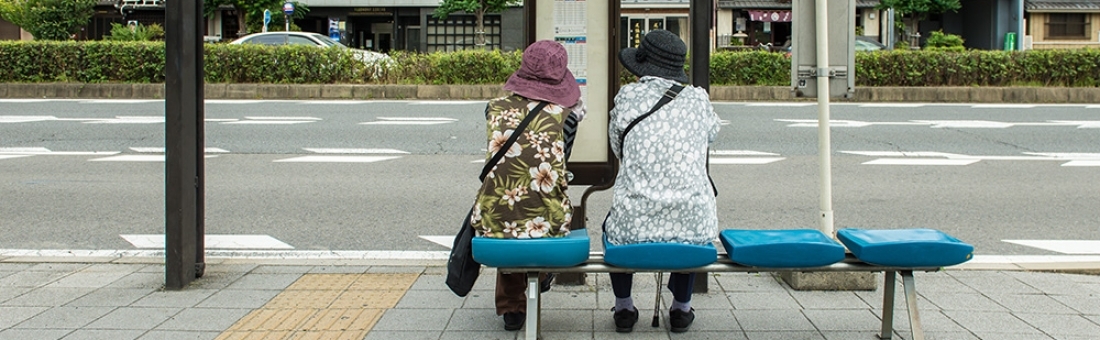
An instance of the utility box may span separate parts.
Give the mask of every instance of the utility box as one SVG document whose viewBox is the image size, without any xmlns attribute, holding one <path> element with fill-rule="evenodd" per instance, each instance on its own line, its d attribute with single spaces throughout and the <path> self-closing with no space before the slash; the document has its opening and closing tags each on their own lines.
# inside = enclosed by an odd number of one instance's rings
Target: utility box
<svg viewBox="0 0 1100 340">
<path fill-rule="evenodd" d="M 838 97 L 851 98 L 854 94 L 855 67 L 854 62 L 855 20 L 856 0 L 828 0 L 827 9 L 828 35 L 828 69 L 818 70 L 817 53 L 816 20 L 816 1 L 810 0 L 792 0 L 792 33 L 791 78 L 792 93 L 796 97 L 817 98 L 817 76 L 819 72 L 826 72 L 830 75 L 829 82 L 829 97 Z"/>
</svg>

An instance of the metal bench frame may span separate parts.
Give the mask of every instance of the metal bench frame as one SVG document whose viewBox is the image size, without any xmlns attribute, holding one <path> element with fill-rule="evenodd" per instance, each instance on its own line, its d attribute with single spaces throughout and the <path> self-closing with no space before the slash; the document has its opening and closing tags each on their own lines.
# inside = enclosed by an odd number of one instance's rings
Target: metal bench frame
<svg viewBox="0 0 1100 340">
<path fill-rule="evenodd" d="M 611 266 L 605 263 L 602 252 L 591 252 L 588 260 L 584 263 L 571 267 L 502 267 L 497 270 L 503 273 L 526 273 L 528 286 L 527 295 L 527 314 L 525 338 L 529 340 L 539 339 L 541 303 L 539 285 L 539 273 L 625 273 L 648 272 L 744 272 L 748 273 L 761 272 L 883 272 L 885 277 L 883 291 L 883 312 L 880 339 L 891 339 L 893 333 L 894 301 L 895 295 L 896 275 L 901 274 L 912 336 L 916 340 L 925 340 L 917 305 L 917 294 L 913 272 L 919 271 L 930 272 L 940 271 L 941 267 L 889 267 L 870 264 L 859 260 L 849 253 L 844 260 L 827 266 L 802 268 L 773 268 L 744 266 L 730 261 L 727 254 L 719 252 L 717 261 L 706 266 L 686 269 L 636 269 Z"/>
</svg>

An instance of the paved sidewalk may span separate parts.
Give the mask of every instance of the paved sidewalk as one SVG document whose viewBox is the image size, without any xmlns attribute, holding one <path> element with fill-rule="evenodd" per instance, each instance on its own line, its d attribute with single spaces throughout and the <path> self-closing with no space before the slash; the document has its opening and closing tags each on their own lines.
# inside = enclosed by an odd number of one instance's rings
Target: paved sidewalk
<svg viewBox="0 0 1100 340">
<path fill-rule="evenodd" d="M 523 339 L 523 332 L 507 332 L 493 308 L 494 271 L 486 268 L 473 293 L 462 299 L 445 288 L 442 265 L 377 265 L 319 260 L 278 263 L 228 259 L 208 262 L 206 275 L 182 291 L 163 291 L 164 271 L 161 259 L 84 260 L 77 258 L 0 258 L 0 339 L 27 340 L 44 339 Z M 698 320 L 686 334 L 668 333 L 667 305 L 672 295 L 662 290 L 662 327 L 650 328 L 656 286 L 652 274 L 638 274 L 635 279 L 634 297 L 642 317 L 632 334 L 615 334 L 610 309 L 614 302 L 606 274 L 590 275 L 585 286 L 558 285 L 543 295 L 542 338 L 547 339 L 875 339 L 880 325 L 882 287 L 874 291 L 794 291 L 772 274 L 717 273 L 709 275 L 708 292 L 693 297 Z M 1100 331 L 1100 276 L 1014 271 L 950 269 L 935 273 L 916 273 L 920 312 L 926 335 L 931 339 L 1096 339 Z M 895 339 L 911 339 L 900 285 L 896 296 Z"/>
</svg>

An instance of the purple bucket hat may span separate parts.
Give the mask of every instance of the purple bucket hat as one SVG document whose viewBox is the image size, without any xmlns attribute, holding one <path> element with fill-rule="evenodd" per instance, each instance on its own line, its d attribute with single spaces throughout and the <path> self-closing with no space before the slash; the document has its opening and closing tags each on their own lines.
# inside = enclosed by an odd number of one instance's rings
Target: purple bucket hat
<svg viewBox="0 0 1100 340">
<path fill-rule="evenodd" d="M 540 40 L 527 47 L 523 54 L 520 67 L 506 82 L 503 89 L 531 99 L 544 100 L 561 106 L 570 107 L 577 103 L 580 96 L 579 85 L 567 66 L 568 62 L 567 52 L 561 44 L 550 40 Z"/>
</svg>

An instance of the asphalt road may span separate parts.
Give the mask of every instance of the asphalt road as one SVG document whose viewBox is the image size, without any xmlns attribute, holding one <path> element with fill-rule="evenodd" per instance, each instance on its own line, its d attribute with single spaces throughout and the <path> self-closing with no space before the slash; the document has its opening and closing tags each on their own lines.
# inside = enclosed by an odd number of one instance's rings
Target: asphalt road
<svg viewBox="0 0 1100 340">
<path fill-rule="evenodd" d="M 359 101 L 210 101 L 206 109 L 206 221 L 206 234 L 268 235 L 299 250 L 445 250 L 419 235 L 452 235 L 473 198 L 484 150 L 483 102 Z M 976 254 L 1045 255 L 1059 253 L 1003 240 L 1100 240 L 1100 105 L 1029 105 L 837 104 L 832 106 L 833 206 L 836 228 L 938 228 L 976 245 Z M 163 101 L 0 100 L 0 243 L 0 249 L 135 249 L 122 235 L 164 233 L 164 162 L 156 160 L 164 145 Z M 715 103 L 724 124 L 713 149 L 711 171 L 719 191 L 719 217 L 722 228 L 771 229 L 818 228 L 819 205 L 816 106 L 805 103 Z M 597 229 L 610 203 L 610 193 L 602 190 L 589 197 L 589 227 Z M 584 187 L 569 190 L 578 204 Z"/>
</svg>

